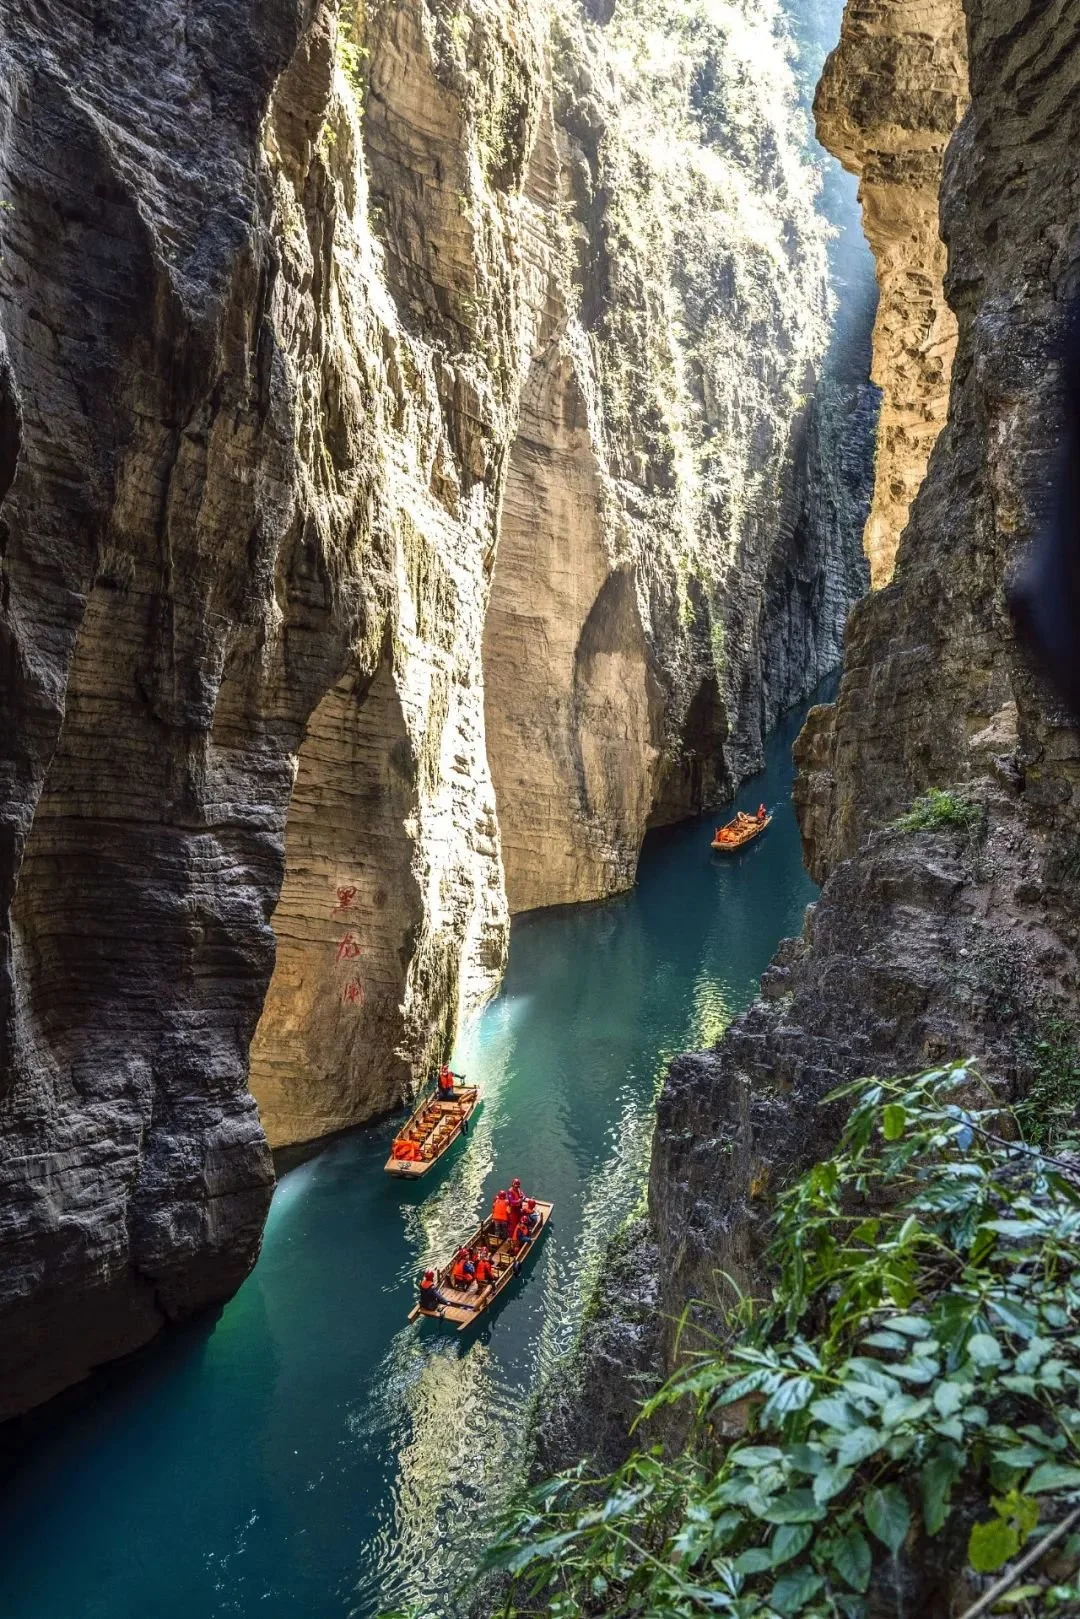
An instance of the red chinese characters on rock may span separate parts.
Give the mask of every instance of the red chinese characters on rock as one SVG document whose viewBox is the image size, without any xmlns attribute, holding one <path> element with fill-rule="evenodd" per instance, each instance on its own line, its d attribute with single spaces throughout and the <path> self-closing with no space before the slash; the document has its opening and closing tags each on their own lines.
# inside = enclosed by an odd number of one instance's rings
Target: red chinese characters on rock
<svg viewBox="0 0 1080 1619">
<path fill-rule="evenodd" d="M 354 960 L 360 957 L 362 948 L 351 931 L 338 943 L 336 950 L 336 961 L 339 963 L 346 960 Z"/>
<path fill-rule="evenodd" d="M 351 979 L 345 986 L 342 993 L 342 1003 L 348 1005 L 357 1005 L 362 1006 L 364 1002 L 364 992 L 362 984 L 357 979 Z"/>
<path fill-rule="evenodd" d="M 336 888 L 337 903 L 334 908 L 334 914 L 353 909 L 353 904 L 357 891 L 356 886 L 343 886 Z"/>
</svg>

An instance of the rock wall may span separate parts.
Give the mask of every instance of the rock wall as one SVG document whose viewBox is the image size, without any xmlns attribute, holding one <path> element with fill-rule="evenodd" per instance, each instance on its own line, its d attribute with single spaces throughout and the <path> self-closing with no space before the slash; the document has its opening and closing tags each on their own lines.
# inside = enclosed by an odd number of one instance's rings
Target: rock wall
<svg viewBox="0 0 1080 1619">
<path fill-rule="evenodd" d="M 557 9 L 552 50 L 552 139 L 536 166 L 529 194 L 546 208 L 562 204 L 568 223 L 545 306 L 546 344 L 527 381 L 508 477 L 483 650 L 487 731 L 511 910 L 599 897 L 631 884 L 645 827 L 718 804 L 760 760 L 763 733 L 776 716 L 838 662 L 843 619 L 864 586 L 857 558 L 861 491 L 823 467 L 820 445 L 848 435 L 857 389 L 806 403 L 826 349 L 829 309 L 825 230 L 780 7 L 620 3 L 599 14 Z"/>
<path fill-rule="evenodd" d="M 831 656 L 836 639 L 789 612 L 781 577 L 795 529 L 780 514 L 807 507 L 794 434 L 827 332 L 824 253 L 775 11 L 739 5 L 663 18 L 447 1 L 135 0 L 113 16 L 89 0 L 0 3 L 0 751 L 0 1417 L 27 1407 L 176 1318 L 232 1291 L 254 1263 L 273 1179 L 269 1147 L 349 1126 L 401 1101 L 500 977 L 508 916 L 485 726 L 501 801 L 510 896 L 516 906 L 602 893 L 629 882 L 645 822 L 699 807 L 757 761 L 764 722 L 763 664 L 784 645 L 787 690 L 803 656 Z"/>
<path fill-rule="evenodd" d="M 840 43 L 827 61 L 815 98 L 816 125 L 821 143 L 859 177 L 864 229 L 875 258 L 880 294 L 873 341 L 873 380 L 883 389 L 873 503 L 864 538 L 874 589 L 892 578 L 898 541 L 946 414 L 956 335 L 956 318 L 944 295 L 946 249 L 939 232 L 938 202 L 945 149 L 967 103 L 966 25 L 960 0 L 869 0 L 846 8 Z"/>
<path fill-rule="evenodd" d="M 480 91 L 418 3 L 370 14 L 363 57 L 352 18 L 328 6 L 145 3 L 106 19 L 97 6 L 5 7 L 0 135 L 3 457 L 3 807 L 0 1137 L 0 1416 L 23 1408 L 236 1285 L 254 1262 L 273 1179 L 266 1136 L 247 1085 L 249 1047 L 272 1141 L 348 1123 L 403 1094 L 413 1065 L 444 1046 L 458 1011 L 491 990 L 502 964 L 505 916 L 477 666 L 487 572 L 531 313 L 512 273 L 514 179 L 478 167 L 476 130 L 493 97 L 527 131 L 540 103 L 542 40 L 524 13 L 470 48 L 493 66 Z M 288 857 L 277 968 L 271 924 Z"/>
<path fill-rule="evenodd" d="M 663 1310 L 670 1318 L 690 1296 L 722 1308 L 720 1271 L 759 1286 L 771 1195 L 794 1171 L 831 1150 L 839 1122 L 818 1104 L 832 1086 L 867 1072 L 896 1072 L 974 1053 L 1002 1095 L 1016 1097 L 1032 1082 L 1047 1027 L 1077 1027 L 1080 925 L 1071 857 L 1077 841 L 1080 740 L 1019 658 L 1002 600 L 1004 578 L 1040 522 L 1060 428 L 1059 343 L 1080 270 L 1080 245 L 1069 213 L 1077 182 L 1080 75 L 1075 8 L 1017 0 L 968 0 L 970 107 L 947 151 L 940 214 L 950 257 L 946 291 L 959 326 L 949 413 L 899 547 L 894 581 L 856 609 L 849 630 L 838 704 L 815 712 L 800 744 L 802 819 L 815 869 L 826 885 L 800 940 L 786 943 L 763 983 L 763 997 L 713 1051 L 676 1060 L 661 1100 L 651 1179 L 651 1233 L 658 1246 Z M 889 824 L 928 786 L 954 788 L 982 808 L 982 824 L 972 829 L 904 832 Z"/>
</svg>

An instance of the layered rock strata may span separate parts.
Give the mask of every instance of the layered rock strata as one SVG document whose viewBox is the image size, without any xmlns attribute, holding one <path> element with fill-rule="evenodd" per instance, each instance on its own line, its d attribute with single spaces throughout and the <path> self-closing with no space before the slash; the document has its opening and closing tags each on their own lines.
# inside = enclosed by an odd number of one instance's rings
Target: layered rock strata
<svg viewBox="0 0 1080 1619">
<path fill-rule="evenodd" d="M 106 21 L 97 8 L 8 8 L 4 40 L 0 299 L 3 333 L 4 930 L 0 960 L 0 1416 L 25 1407 L 180 1315 L 233 1290 L 255 1259 L 273 1178 L 266 1136 L 245 1081 L 254 1036 L 253 1081 L 272 1141 L 319 1133 L 398 1098 L 413 1066 L 444 1047 L 458 1010 L 490 991 L 502 964 L 505 918 L 477 668 L 486 576 L 531 313 L 512 273 L 514 170 L 493 178 L 478 169 L 473 134 L 489 103 L 437 55 L 419 4 L 369 17 L 368 162 L 361 158 L 361 54 L 348 17 L 282 2 L 254 7 L 138 5 Z M 528 129 L 541 100 L 541 38 L 524 15 L 489 44 L 495 60 L 513 64 L 500 114 Z M 288 858 L 277 971 L 271 923 Z M 466 174 L 478 210 L 462 210 Z M 367 223 L 382 208 L 383 242 Z"/>
<path fill-rule="evenodd" d="M 868 0 L 846 8 L 840 43 L 827 61 L 814 101 L 820 142 L 859 177 L 864 229 L 874 255 L 880 292 L 873 342 L 873 378 L 882 390 L 873 503 L 864 538 L 874 588 L 888 584 L 911 503 L 925 476 L 930 453 L 945 420 L 956 337 L 956 317 L 945 296 L 946 248 L 939 231 L 938 204 L 945 149 L 966 105 L 968 84 L 964 11 L 959 0 Z"/>
<path fill-rule="evenodd" d="M 606 23 L 569 11 L 406 0 L 394 5 L 140 1 L 119 11 L 45 3 L 3 7 L 0 143 L 0 608 L 4 839 L 0 850 L 0 1416 L 25 1408 L 178 1316 L 231 1292 L 253 1263 L 272 1184 L 271 1145 L 324 1135 L 400 1101 L 499 979 L 508 923 L 485 726 L 502 801 L 511 898 L 518 905 L 602 894 L 629 881 L 646 819 L 696 808 L 759 757 L 763 663 L 776 639 L 806 647 L 807 634 L 766 591 L 797 460 L 791 437 L 826 334 L 823 232 L 801 156 L 776 14 L 645 21 L 631 6 Z M 539 704 L 555 716 L 513 785 Z M 769 71 L 752 92 L 739 53 L 749 39 Z M 691 89 L 672 50 L 690 44 Z M 543 870 L 520 854 L 539 838 Z"/>
<path fill-rule="evenodd" d="M 568 5 L 558 9 L 553 37 L 553 141 L 539 146 L 526 193 L 568 218 L 565 259 L 555 267 L 545 309 L 546 342 L 526 381 L 510 465 L 484 641 L 486 721 L 511 910 L 599 897 L 631 883 L 645 826 L 717 804 L 760 761 L 763 731 L 837 660 L 844 616 L 864 587 L 858 559 L 862 490 L 823 467 L 820 446 L 842 440 L 863 402 L 846 393 L 805 405 L 826 347 L 828 305 L 825 235 L 779 7 L 619 4 L 599 26 Z"/>
<path fill-rule="evenodd" d="M 665 1315 L 676 1314 L 690 1296 L 723 1308 L 721 1272 L 758 1287 L 771 1197 L 797 1169 L 832 1150 L 839 1120 L 818 1105 L 830 1087 L 866 1072 L 899 1073 L 949 1057 L 975 1055 L 1004 1097 L 1018 1097 L 1035 1080 L 1049 1029 L 1073 1050 L 1078 1002 L 1080 923 L 1072 856 L 1080 820 L 1080 739 L 1019 658 L 1004 608 L 1003 581 L 1041 519 L 1061 429 L 1059 343 L 1080 268 L 1080 247 L 1064 221 L 1076 187 L 1080 125 L 1080 19 L 1070 7 L 974 0 L 968 7 L 971 104 L 947 154 L 940 208 L 950 267 L 946 288 L 959 330 L 948 417 L 900 545 L 894 582 L 856 609 L 849 631 L 839 701 L 814 713 L 800 743 L 800 805 L 811 865 L 825 886 L 801 940 L 786 944 L 763 983 L 764 996 L 713 1051 L 677 1060 L 661 1100 L 650 1193 Z M 952 789 L 982 809 L 981 824 L 967 830 L 902 832 L 890 822 L 929 786 Z"/>
</svg>

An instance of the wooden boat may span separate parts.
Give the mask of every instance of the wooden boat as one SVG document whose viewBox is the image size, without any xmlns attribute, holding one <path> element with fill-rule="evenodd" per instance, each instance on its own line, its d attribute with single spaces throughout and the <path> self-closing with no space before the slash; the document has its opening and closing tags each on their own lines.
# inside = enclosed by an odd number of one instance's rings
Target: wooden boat
<svg viewBox="0 0 1080 1619">
<path fill-rule="evenodd" d="M 770 814 L 760 821 L 754 816 L 748 816 L 740 812 L 733 820 L 717 830 L 711 845 L 713 850 L 729 853 L 743 848 L 762 834 L 772 822 L 773 816 Z"/>
<path fill-rule="evenodd" d="M 462 1133 L 479 1100 L 479 1090 L 476 1086 L 459 1088 L 453 1100 L 443 1100 L 437 1093 L 422 1102 L 395 1138 L 395 1144 L 406 1139 L 415 1141 L 423 1157 L 416 1159 L 394 1157 L 393 1148 L 384 1168 L 387 1173 L 404 1178 L 415 1179 L 427 1174 Z"/>
<path fill-rule="evenodd" d="M 540 1219 L 531 1242 L 516 1258 L 511 1254 L 509 1238 L 500 1242 L 493 1230 L 493 1222 L 490 1218 L 484 1221 L 462 1246 L 470 1248 L 486 1243 L 492 1254 L 495 1281 L 478 1291 L 474 1286 L 464 1290 L 455 1287 L 449 1279 L 453 1260 L 436 1272 L 437 1285 L 444 1302 L 435 1310 L 425 1310 L 417 1303 L 410 1312 L 409 1320 L 414 1321 L 422 1315 L 429 1319 L 438 1319 L 457 1324 L 459 1332 L 471 1326 L 489 1310 L 499 1296 L 519 1274 L 534 1252 L 552 1217 L 553 1203 L 536 1199 L 535 1206 Z"/>
</svg>

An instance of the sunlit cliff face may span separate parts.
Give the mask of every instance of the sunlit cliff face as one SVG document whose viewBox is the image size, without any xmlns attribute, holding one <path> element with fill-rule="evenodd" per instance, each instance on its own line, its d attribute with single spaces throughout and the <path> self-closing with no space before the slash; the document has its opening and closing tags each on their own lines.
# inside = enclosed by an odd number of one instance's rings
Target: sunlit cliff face
<svg viewBox="0 0 1080 1619">
<path fill-rule="evenodd" d="M 340 18 L 326 108 L 306 172 L 293 172 L 273 139 L 268 152 L 293 287 L 281 318 L 314 324 L 322 347 L 309 366 L 313 432 L 324 444 L 312 476 L 354 519 L 342 566 L 346 587 L 365 590 L 363 633 L 307 726 L 289 815 L 275 971 L 252 1050 L 251 1084 L 272 1144 L 323 1135 L 395 1105 L 499 978 L 505 947 L 506 902 L 512 911 L 600 897 L 631 885 L 645 827 L 713 802 L 761 758 L 763 668 L 771 630 L 763 591 L 781 522 L 793 429 L 827 338 L 826 234 L 778 7 L 625 4 L 604 27 L 565 3 L 494 21 L 479 9 L 408 4 Z M 783 666 L 795 671 L 813 628 Z"/>
<path fill-rule="evenodd" d="M 827 62 L 814 104 L 819 138 L 859 179 L 864 228 L 876 261 L 880 297 L 873 341 L 873 377 L 883 391 L 873 504 L 864 539 L 875 589 L 892 578 L 899 539 L 946 415 L 957 336 L 956 318 L 945 299 L 943 284 L 947 254 L 939 232 L 939 199 L 946 146 L 968 103 L 965 17 L 959 0 L 874 0 L 846 13 L 840 43 Z"/>
<path fill-rule="evenodd" d="M 485 719 L 511 911 L 597 898 L 630 884 L 645 827 L 715 804 L 761 755 L 764 672 L 773 628 L 764 609 L 766 575 L 781 532 L 793 430 L 825 345 L 828 305 L 825 235 L 778 6 L 642 4 L 629 0 L 599 29 L 569 5 L 557 8 L 551 39 L 553 129 L 542 128 L 525 191 L 564 213 L 566 227 L 546 293 L 544 337 L 525 384 L 509 466 L 484 641 Z"/>
</svg>

